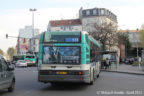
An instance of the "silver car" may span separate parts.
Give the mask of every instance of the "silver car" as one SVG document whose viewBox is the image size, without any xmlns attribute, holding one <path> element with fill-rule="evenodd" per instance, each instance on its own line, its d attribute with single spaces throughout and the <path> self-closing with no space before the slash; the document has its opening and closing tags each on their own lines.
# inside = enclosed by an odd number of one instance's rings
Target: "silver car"
<svg viewBox="0 0 144 96">
<path fill-rule="evenodd" d="M 16 67 L 27 67 L 27 64 L 25 60 L 18 60 L 16 63 Z"/>
<path fill-rule="evenodd" d="M 15 78 L 13 70 L 14 70 L 14 67 L 9 65 L 6 61 L 2 55 L 0 55 L 0 90 L 4 89 L 8 89 L 9 92 L 12 92 L 14 90 L 15 82 Z"/>
</svg>

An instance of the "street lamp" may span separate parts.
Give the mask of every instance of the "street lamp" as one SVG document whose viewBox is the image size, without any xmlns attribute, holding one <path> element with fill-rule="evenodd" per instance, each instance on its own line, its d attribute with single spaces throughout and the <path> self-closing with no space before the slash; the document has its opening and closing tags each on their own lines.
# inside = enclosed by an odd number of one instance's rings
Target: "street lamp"
<svg viewBox="0 0 144 96">
<path fill-rule="evenodd" d="M 137 27 L 135 35 L 136 37 L 137 35 L 136 39 L 137 51 L 136 50 L 137 54 L 137 62 L 138 60 L 139 69 L 141 69 L 139 57 L 139 51 L 138 46 L 139 48 L 138 41 L 138 33 L 139 29 Z"/>
<path fill-rule="evenodd" d="M 32 47 L 32 51 L 34 54 L 34 38 L 33 40 L 34 36 L 34 12 L 38 10 L 34 8 L 32 10 L 31 8 L 28 10 L 32 12 L 32 40 L 33 46 L 31 43 Z"/>
<path fill-rule="evenodd" d="M 137 57 L 139 68 L 140 69 L 141 69 L 140 62 L 139 55 L 138 42 L 138 33 L 139 29 L 137 27 Z"/>
</svg>

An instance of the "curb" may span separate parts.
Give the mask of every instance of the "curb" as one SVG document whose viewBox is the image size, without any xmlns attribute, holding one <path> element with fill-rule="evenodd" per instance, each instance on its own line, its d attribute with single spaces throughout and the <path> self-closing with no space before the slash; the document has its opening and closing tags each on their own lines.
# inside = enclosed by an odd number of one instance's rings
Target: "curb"
<svg viewBox="0 0 144 96">
<path fill-rule="evenodd" d="M 130 72 L 118 71 L 106 70 L 100 70 L 104 72 L 109 72 L 122 73 L 129 74 L 140 75 L 144 75 L 144 73 L 138 73 Z"/>
</svg>

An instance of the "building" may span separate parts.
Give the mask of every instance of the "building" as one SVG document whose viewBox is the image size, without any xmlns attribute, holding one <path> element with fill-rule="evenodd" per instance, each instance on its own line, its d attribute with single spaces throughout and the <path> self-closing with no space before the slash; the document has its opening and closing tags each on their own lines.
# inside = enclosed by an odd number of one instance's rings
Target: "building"
<svg viewBox="0 0 144 96">
<path fill-rule="evenodd" d="M 33 43 L 34 52 L 37 54 L 39 50 L 39 45 L 40 35 L 42 34 L 39 34 L 37 35 L 32 38 L 34 40 L 34 44 L 32 41 L 30 43 Z M 31 45 L 33 44 L 29 44 Z M 32 49 L 31 48 L 31 50 L 32 50 Z"/>
<path fill-rule="evenodd" d="M 102 24 L 112 24 L 113 28 L 115 28 L 116 33 L 117 31 L 116 32 L 117 28 L 117 16 L 113 13 L 107 9 L 105 8 L 96 8 L 86 9 L 80 8 L 79 13 L 79 17 L 81 21 L 82 25 L 82 30 L 84 31 L 91 32 L 95 32 L 96 30 L 96 25 L 101 25 L 102 27 Z M 106 50 L 109 51 L 114 51 L 119 52 L 118 43 L 114 45 L 110 46 L 109 43 L 110 45 L 110 41 L 107 41 L 106 44 Z M 111 42 L 115 42 L 113 41 L 111 40 Z"/>
<path fill-rule="evenodd" d="M 95 24 L 99 25 L 105 23 L 110 24 L 108 23 L 112 23 L 117 29 L 117 19 L 116 15 L 107 9 L 103 8 L 99 8 L 85 9 L 81 8 L 79 11 L 79 17 L 81 21 L 82 25 L 82 30 L 85 31 L 92 32 L 96 29 L 94 29 Z"/>
<path fill-rule="evenodd" d="M 26 27 L 19 30 L 19 34 L 17 42 L 17 54 L 26 54 L 26 52 L 30 51 L 34 51 L 36 50 L 31 48 L 35 48 L 33 46 L 33 43 L 29 43 L 32 42 L 33 34 L 33 27 L 31 26 L 24 26 Z M 38 35 L 39 33 L 39 29 L 35 28 L 37 29 L 34 29 L 34 36 Z"/>
<path fill-rule="evenodd" d="M 131 49 L 127 49 L 127 44 L 123 45 L 123 50 L 121 51 L 121 55 L 124 55 L 125 53 L 125 57 L 136 57 L 137 55 L 137 48 L 138 50 L 138 55 L 141 56 L 141 53 L 142 47 L 140 43 L 141 43 L 139 39 L 139 37 L 140 35 L 138 30 L 120 30 L 117 32 L 120 32 L 128 36 L 129 40 L 131 44 Z"/>
<path fill-rule="evenodd" d="M 82 29 L 82 27 L 80 19 L 68 19 L 66 20 L 53 20 L 49 21 L 48 30 L 49 31 L 81 31 Z"/>
<path fill-rule="evenodd" d="M 19 29 L 19 37 L 26 38 L 32 38 L 33 36 L 33 27 L 31 26 L 25 26 L 25 28 Z M 39 34 L 39 29 L 36 28 L 34 31 L 34 36 Z"/>
</svg>

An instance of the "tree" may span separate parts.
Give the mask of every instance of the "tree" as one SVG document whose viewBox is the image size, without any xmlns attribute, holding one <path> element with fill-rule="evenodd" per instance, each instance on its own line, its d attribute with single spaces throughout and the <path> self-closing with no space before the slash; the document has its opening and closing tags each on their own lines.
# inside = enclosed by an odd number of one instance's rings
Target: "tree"
<svg viewBox="0 0 144 96">
<path fill-rule="evenodd" d="M 3 55 L 4 53 L 2 49 L 0 49 L 0 54 Z"/>
<path fill-rule="evenodd" d="M 107 45 L 110 49 L 112 46 L 116 46 L 118 44 L 117 31 L 117 27 L 113 25 L 115 24 L 112 23 L 104 23 L 100 24 L 94 24 L 93 29 L 92 33 L 91 31 L 90 34 L 91 35 L 97 40 L 100 41 L 102 45 L 103 51 L 105 51 L 109 48 L 106 48 Z"/>
<path fill-rule="evenodd" d="M 16 52 L 15 48 L 11 47 L 9 49 L 8 47 L 7 53 L 10 57 L 11 59 L 12 57 Z"/>
<path fill-rule="evenodd" d="M 118 44 L 121 45 L 121 44 L 125 46 L 125 54 L 126 56 L 130 54 L 130 50 L 128 49 L 131 49 L 131 44 L 129 39 L 129 35 L 128 35 L 125 33 L 119 32 L 118 35 Z"/>
<path fill-rule="evenodd" d="M 126 46 L 127 44 L 127 48 L 130 49 L 131 48 L 131 44 L 129 38 L 129 36 L 124 33 L 119 32 L 118 35 L 118 43 L 120 44 L 124 44 Z"/>
</svg>

